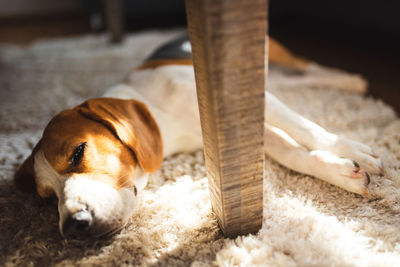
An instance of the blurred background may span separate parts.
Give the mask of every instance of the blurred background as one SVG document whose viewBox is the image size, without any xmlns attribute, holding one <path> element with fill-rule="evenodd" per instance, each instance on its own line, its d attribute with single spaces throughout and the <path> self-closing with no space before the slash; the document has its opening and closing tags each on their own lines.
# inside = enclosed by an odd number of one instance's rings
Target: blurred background
<svg viewBox="0 0 400 267">
<path fill-rule="evenodd" d="M 400 76 L 397 72 L 400 68 L 400 15 L 400 2 L 393 0 L 339 0 L 331 1 L 309 0 L 300 1 L 292 0 L 270 0 L 269 19 L 269 33 L 295 53 L 324 65 L 335 67 L 364 75 L 370 83 L 369 94 L 382 99 L 395 108 L 398 114 L 400 113 Z M 107 32 L 115 21 L 115 14 L 120 18 L 125 34 L 150 29 L 161 29 L 185 27 L 186 23 L 184 4 L 184 0 L 148 0 L 144 1 L 124 0 L 66 0 L 62 1 L 46 0 L 0 0 L 0 43 L 8 43 L 20 45 L 27 45 L 36 39 L 62 37 Z M 115 11 L 116 3 L 122 3 L 122 15 Z"/>
</svg>

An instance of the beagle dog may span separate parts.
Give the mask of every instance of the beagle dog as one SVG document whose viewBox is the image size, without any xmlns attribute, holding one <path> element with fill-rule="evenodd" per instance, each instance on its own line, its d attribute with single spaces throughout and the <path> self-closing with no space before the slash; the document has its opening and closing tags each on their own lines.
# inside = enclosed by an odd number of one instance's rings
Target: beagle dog
<svg viewBox="0 0 400 267">
<path fill-rule="evenodd" d="M 17 187 L 24 191 L 37 192 L 41 198 L 58 197 L 59 227 L 61 235 L 66 238 L 77 239 L 95 238 L 114 233 L 125 225 L 138 205 L 140 193 L 146 185 L 148 176 L 159 168 L 164 157 L 180 152 L 193 151 L 202 147 L 201 129 L 195 87 L 195 80 L 191 57 L 191 47 L 187 37 L 183 37 L 166 44 L 160 48 L 144 63 L 129 74 L 123 82 L 109 89 L 102 98 L 91 99 L 75 107 L 59 112 L 47 125 L 40 140 L 34 148 L 31 154 L 18 169 L 14 178 Z M 266 91 L 265 104 L 265 153 L 283 165 L 293 170 L 313 176 L 352 192 L 365 196 L 369 195 L 368 185 L 370 181 L 368 173 L 382 173 L 381 161 L 371 148 L 363 144 L 335 135 L 291 110 L 270 93 Z M 270 39 L 269 62 L 298 71 L 304 71 L 310 63 L 294 55 L 274 40 Z"/>
</svg>

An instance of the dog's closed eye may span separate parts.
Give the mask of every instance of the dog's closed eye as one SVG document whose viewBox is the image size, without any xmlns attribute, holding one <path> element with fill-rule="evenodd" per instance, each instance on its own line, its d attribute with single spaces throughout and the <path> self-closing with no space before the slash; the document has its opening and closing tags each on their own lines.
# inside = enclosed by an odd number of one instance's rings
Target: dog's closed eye
<svg viewBox="0 0 400 267">
<path fill-rule="evenodd" d="M 82 143 L 74 149 L 73 153 L 70 159 L 70 165 L 71 167 L 75 167 L 75 166 L 79 165 L 82 160 L 84 153 L 85 147 L 86 149 L 87 144 L 88 143 L 84 142 Z"/>
</svg>

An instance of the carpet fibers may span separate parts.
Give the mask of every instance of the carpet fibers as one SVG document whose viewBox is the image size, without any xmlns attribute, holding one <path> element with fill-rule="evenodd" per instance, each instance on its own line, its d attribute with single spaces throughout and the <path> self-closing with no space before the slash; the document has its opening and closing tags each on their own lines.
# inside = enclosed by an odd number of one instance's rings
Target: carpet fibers
<svg viewBox="0 0 400 267">
<path fill-rule="evenodd" d="M 161 32 L 151 31 L 128 36 L 122 45 L 110 46 L 105 36 L 86 36 L 75 38 L 38 41 L 27 47 L 0 45 L 0 266 L 87 266 L 168 266 L 375 266 L 400 266 L 400 121 L 392 109 L 381 101 L 343 90 L 365 85 L 360 77 L 332 70 L 314 71 L 301 75 L 274 70 L 270 72 L 269 89 L 295 110 L 333 132 L 367 144 L 382 158 L 385 168 L 384 176 L 372 176 L 370 188 L 373 197 L 369 199 L 353 194 L 314 178 L 291 171 L 267 158 L 265 166 L 264 191 L 264 216 L 263 227 L 257 235 L 242 236 L 232 240 L 223 238 L 211 209 L 202 151 L 175 155 L 165 160 L 161 169 L 154 174 L 143 194 L 141 206 L 125 228 L 111 238 L 88 242 L 63 240 L 58 233 L 58 220 L 56 200 L 45 200 L 18 192 L 12 182 L 13 173 L 39 139 L 44 126 L 53 115 L 62 109 L 78 104 L 87 98 L 101 96 L 106 89 L 120 81 L 128 71 L 139 64 L 156 46 L 180 33 L 176 31 Z"/>
</svg>

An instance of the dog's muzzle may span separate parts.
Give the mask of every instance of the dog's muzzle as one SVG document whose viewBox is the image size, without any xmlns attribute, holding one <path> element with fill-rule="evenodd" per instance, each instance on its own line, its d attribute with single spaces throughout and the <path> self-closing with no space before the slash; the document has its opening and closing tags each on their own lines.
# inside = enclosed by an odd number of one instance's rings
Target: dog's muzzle
<svg viewBox="0 0 400 267">
<path fill-rule="evenodd" d="M 87 239 L 92 237 L 91 234 L 93 232 L 91 228 L 93 224 L 93 217 L 90 212 L 86 209 L 84 209 L 80 211 L 67 217 L 65 221 L 62 226 L 62 232 L 64 237 L 68 239 Z"/>
<path fill-rule="evenodd" d="M 135 186 L 131 186 L 119 189 L 114 188 L 108 184 L 87 177 L 83 175 L 76 175 L 68 179 L 65 183 L 64 189 L 59 197 L 59 211 L 60 217 L 59 226 L 61 235 L 67 239 L 76 239 L 80 240 L 97 238 L 102 237 L 117 231 L 126 224 L 132 215 L 139 200 L 137 196 L 137 191 Z"/>
</svg>

